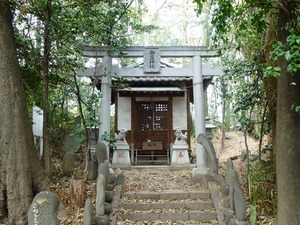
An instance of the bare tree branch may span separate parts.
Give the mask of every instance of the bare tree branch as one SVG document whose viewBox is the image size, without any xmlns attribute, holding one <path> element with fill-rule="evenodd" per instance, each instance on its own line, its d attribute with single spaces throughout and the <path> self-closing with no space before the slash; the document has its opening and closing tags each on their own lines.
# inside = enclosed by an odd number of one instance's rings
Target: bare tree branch
<svg viewBox="0 0 300 225">
<path fill-rule="evenodd" d="M 280 8 L 284 10 L 287 15 L 290 15 L 290 13 L 286 6 L 288 3 L 287 2 L 283 3 L 283 1 L 279 0 L 275 0 L 275 1 L 280 7 Z"/>
</svg>

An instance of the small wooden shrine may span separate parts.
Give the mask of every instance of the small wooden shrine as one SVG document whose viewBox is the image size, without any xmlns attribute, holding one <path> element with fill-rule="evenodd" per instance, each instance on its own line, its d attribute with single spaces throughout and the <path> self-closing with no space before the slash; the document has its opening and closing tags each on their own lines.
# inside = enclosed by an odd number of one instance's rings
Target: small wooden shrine
<svg viewBox="0 0 300 225">
<path fill-rule="evenodd" d="M 99 67 L 79 72 L 79 76 L 101 76 L 101 90 L 103 97 L 100 110 L 101 124 L 99 131 L 100 135 L 105 132 L 109 132 L 109 128 L 110 106 L 115 102 L 115 130 L 117 137 L 122 129 L 125 134 L 123 140 L 117 139 L 117 147 L 114 151 L 112 163 L 118 166 L 128 166 L 139 163 L 156 163 L 165 162 L 172 165 L 184 165 L 189 163 L 190 137 L 191 124 L 190 103 L 194 103 L 195 117 L 195 129 L 196 137 L 201 133 L 205 133 L 204 102 L 204 92 L 212 80 L 213 76 L 222 74 L 222 69 L 211 67 L 202 63 L 202 57 L 216 57 L 216 51 L 209 51 L 206 47 L 191 46 L 187 47 L 128 47 L 125 51 L 124 57 L 142 57 L 144 62 L 135 67 L 127 67 L 123 68 L 112 66 L 112 57 L 108 57 L 106 48 L 84 47 L 84 56 L 89 57 L 102 57 L 103 61 Z M 162 57 L 192 57 L 192 66 L 177 68 L 163 61 Z M 124 89 L 111 89 L 117 81 L 117 75 L 126 78 L 129 87 Z M 205 150 L 197 145 L 197 164 L 205 166 Z"/>
</svg>

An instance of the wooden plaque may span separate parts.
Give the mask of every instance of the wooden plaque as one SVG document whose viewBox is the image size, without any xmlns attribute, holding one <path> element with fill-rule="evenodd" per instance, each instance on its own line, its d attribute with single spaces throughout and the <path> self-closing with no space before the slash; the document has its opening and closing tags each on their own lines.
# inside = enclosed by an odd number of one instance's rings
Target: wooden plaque
<svg viewBox="0 0 300 225">
<path fill-rule="evenodd" d="M 162 142 L 157 142 L 154 141 L 150 142 L 143 142 L 143 144 L 142 149 L 145 150 L 162 150 Z"/>
</svg>

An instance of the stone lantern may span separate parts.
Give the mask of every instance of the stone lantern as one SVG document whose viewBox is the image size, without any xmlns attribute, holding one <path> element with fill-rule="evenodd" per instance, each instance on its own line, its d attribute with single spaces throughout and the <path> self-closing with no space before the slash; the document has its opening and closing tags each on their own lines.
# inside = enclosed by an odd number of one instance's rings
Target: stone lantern
<svg viewBox="0 0 300 225">
<path fill-rule="evenodd" d="M 209 140 L 212 140 L 213 136 L 214 137 L 213 133 L 213 129 L 217 128 L 216 127 L 216 126 L 212 124 L 209 117 L 206 117 L 205 120 L 206 136 Z"/>
</svg>

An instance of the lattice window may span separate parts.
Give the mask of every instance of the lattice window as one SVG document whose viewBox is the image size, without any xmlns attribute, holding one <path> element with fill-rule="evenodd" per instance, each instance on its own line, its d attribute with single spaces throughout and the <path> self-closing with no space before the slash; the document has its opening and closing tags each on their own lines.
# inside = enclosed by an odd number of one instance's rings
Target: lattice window
<svg viewBox="0 0 300 225">
<path fill-rule="evenodd" d="M 155 106 L 155 111 L 158 112 L 167 112 L 167 105 L 168 107 L 167 103 L 156 103 Z"/>
<path fill-rule="evenodd" d="M 152 115 L 153 113 L 151 109 L 150 111 L 150 104 L 148 103 L 140 103 L 138 107 L 138 130 L 152 130 L 153 124 L 153 120 Z"/>
<path fill-rule="evenodd" d="M 166 103 L 158 103 L 148 102 L 146 103 L 139 103 L 138 106 L 138 116 L 137 120 L 138 130 L 146 131 L 147 130 L 166 130 L 168 126 L 167 127 L 168 121 L 167 113 L 168 109 L 168 104 Z"/>
<path fill-rule="evenodd" d="M 155 104 L 154 121 L 154 130 L 166 130 L 168 126 L 167 125 L 168 120 L 167 117 L 168 116 L 167 113 L 168 106 L 167 103 L 157 103 Z"/>
</svg>

